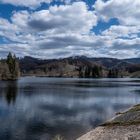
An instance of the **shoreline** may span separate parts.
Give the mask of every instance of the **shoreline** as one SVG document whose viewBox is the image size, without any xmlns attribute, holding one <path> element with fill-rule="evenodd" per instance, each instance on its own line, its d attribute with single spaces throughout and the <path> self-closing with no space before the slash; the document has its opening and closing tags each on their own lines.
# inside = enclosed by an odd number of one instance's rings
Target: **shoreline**
<svg viewBox="0 0 140 140">
<path fill-rule="evenodd" d="M 140 140 L 140 104 L 139 104 L 137 105 L 136 105 L 123 112 L 121 112 L 117 113 L 115 117 L 108 121 L 100 125 L 86 134 L 85 134 L 76 140 Z"/>
</svg>

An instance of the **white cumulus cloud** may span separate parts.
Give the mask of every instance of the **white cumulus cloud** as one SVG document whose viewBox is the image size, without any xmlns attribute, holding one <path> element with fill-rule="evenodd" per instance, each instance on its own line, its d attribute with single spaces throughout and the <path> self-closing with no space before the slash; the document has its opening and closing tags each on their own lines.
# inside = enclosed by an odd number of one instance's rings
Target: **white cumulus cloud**
<svg viewBox="0 0 140 140">
<path fill-rule="evenodd" d="M 94 6 L 95 9 L 99 17 L 107 21 L 108 20 L 111 18 L 117 18 L 119 20 L 120 24 L 127 25 L 139 25 L 140 23 L 140 1 L 138 0 L 111 0 L 105 1 L 101 0 L 97 0 Z"/>
</svg>

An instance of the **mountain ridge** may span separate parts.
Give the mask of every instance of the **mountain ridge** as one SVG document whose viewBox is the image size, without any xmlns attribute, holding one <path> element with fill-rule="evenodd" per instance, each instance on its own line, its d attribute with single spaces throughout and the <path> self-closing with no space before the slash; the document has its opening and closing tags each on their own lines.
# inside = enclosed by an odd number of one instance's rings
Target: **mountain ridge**
<svg viewBox="0 0 140 140">
<path fill-rule="evenodd" d="M 65 58 L 53 59 L 41 59 L 28 56 L 24 56 L 26 57 L 19 59 L 20 66 L 22 74 L 25 75 L 45 76 L 54 77 L 101 77 L 108 77 L 110 74 L 110 77 L 123 77 L 128 76 L 133 73 L 136 72 L 140 71 L 140 58 L 124 59 L 111 58 L 103 57 L 95 57 L 77 56 L 73 56 Z"/>
</svg>

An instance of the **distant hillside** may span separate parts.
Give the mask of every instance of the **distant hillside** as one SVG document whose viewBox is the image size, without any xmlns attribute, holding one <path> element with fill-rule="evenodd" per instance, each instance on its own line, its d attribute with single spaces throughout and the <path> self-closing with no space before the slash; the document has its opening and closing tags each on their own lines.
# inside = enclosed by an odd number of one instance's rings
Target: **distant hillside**
<svg viewBox="0 0 140 140">
<path fill-rule="evenodd" d="M 135 64 L 140 64 L 140 58 L 134 58 L 130 59 L 124 59 L 124 61 Z"/>
<path fill-rule="evenodd" d="M 95 70 L 95 74 L 93 71 L 94 69 L 97 69 L 101 66 L 100 65 L 95 63 L 96 62 L 92 62 L 87 59 L 79 57 L 74 57 L 76 58 L 71 57 L 62 59 L 45 60 L 41 60 L 29 57 L 24 57 L 26 58 L 20 59 L 20 66 L 22 73 L 22 74 L 27 75 L 47 76 L 56 77 L 93 77 L 93 74 L 95 78 L 96 77 L 102 76 L 101 75 L 100 73 L 96 73 L 96 70 Z"/>
<path fill-rule="evenodd" d="M 90 58 L 83 56 L 70 57 L 61 59 L 55 59 L 43 60 L 26 56 L 26 57 L 23 58 L 19 60 L 20 64 L 21 71 L 23 75 L 34 75 L 38 76 L 63 77 L 120 77 L 129 76 L 138 71 L 140 71 L 140 58 L 127 59 L 123 59 L 107 58 Z"/>
</svg>

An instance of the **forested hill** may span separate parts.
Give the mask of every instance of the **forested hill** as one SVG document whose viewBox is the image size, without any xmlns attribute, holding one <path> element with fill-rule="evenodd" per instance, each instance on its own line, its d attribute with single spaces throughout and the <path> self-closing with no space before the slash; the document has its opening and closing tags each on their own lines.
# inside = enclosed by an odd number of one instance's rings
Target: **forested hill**
<svg viewBox="0 0 140 140">
<path fill-rule="evenodd" d="M 127 77 L 125 76 L 134 77 L 140 77 L 140 58 L 125 59 L 105 58 L 90 58 L 83 56 L 70 57 L 61 59 L 52 59 L 44 60 L 26 56 L 26 57 L 19 59 L 20 65 L 20 67 L 22 75 L 32 75 L 41 76 L 60 77 L 85 77 L 89 78 L 94 77 L 96 78 L 101 77 Z"/>
</svg>

